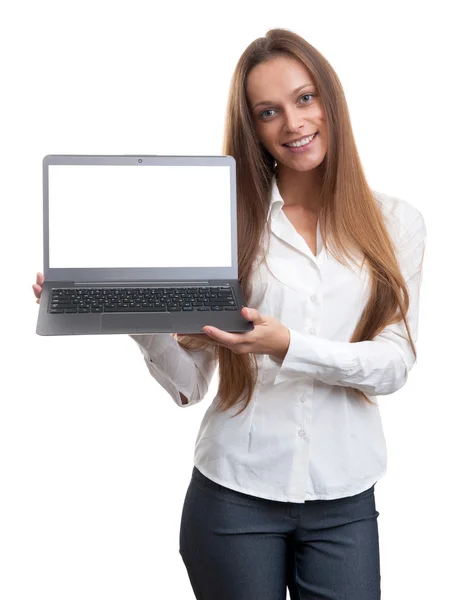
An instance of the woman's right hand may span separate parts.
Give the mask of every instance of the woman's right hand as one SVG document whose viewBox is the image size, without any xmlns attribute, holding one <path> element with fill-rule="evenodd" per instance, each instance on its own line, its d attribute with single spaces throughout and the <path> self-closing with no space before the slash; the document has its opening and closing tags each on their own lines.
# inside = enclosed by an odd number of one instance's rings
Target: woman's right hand
<svg viewBox="0 0 450 600">
<path fill-rule="evenodd" d="M 40 304 L 40 300 L 42 289 L 42 288 L 44 281 L 44 276 L 42 273 L 38 272 L 36 278 L 36 284 L 33 284 L 32 287 L 33 290 L 36 298 L 36 303 Z"/>
</svg>

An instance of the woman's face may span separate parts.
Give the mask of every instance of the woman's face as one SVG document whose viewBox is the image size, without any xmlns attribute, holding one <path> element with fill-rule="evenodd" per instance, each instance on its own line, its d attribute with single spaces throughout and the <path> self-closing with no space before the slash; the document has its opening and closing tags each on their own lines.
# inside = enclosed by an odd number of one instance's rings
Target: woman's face
<svg viewBox="0 0 450 600">
<path fill-rule="evenodd" d="M 327 147 L 327 133 L 326 120 L 321 101 L 318 97 L 317 90 L 307 69 L 299 61 L 286 57 L 277 57 L 252 68 L 247 80 L 247 98 L 258 137 L 266 149 L 275 159 L 277 163 L 298 171 L 308 171 L 319 166 L 325 158 Z M 292 151 L 283 144 L 319 132 L 309 145 L 302 150 Z"/>
</svg>

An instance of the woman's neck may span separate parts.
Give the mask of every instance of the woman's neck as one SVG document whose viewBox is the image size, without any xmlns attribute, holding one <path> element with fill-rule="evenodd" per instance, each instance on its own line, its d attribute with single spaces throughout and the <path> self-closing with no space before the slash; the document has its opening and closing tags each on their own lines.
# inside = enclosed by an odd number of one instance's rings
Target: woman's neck
<svg viewBox="0 0 450 600">
<path fill-rule="evenodd" d="M 297 207 L 306 211 L 318 213 L 319 207 L 319 201 L 322 182 L 321 176 L 317 169 L 306 172 L 300 172 L 290 169 L 277 170 L 275 173 L 278 189 L 286 207 Z"/>
</svg>

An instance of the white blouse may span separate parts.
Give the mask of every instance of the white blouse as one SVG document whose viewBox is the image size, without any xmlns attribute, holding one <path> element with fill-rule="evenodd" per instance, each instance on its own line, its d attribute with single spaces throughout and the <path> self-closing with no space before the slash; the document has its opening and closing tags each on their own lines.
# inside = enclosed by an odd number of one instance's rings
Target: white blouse
<svg viewBox="0 0 450 600">
<path fill-rule="evenodd" d="M 203 416 L 195 444 L 194 465 L 207 477 L 224 486 L 240 492 L 272 500 L 302 503 L 306 500 L 333 499 L 355 495 L 369 488 L 386 473 L 386 446 L 378 404 L 372 406 L 357 399 L 351 388 L 362 390 L 377 404 L 377 395 L 392 394 L 404 385 L 415 360 L 403 321 L 385 328 L 373 341 L 349 342 L 370 294 L 368 268 L 345 267 L 324 250 L 318 223 L 316 257 L 281 209 L 284 203 L 274 177 L 268 214 L 271 224 L 270 252 L 267 259 L 272 275 L 264 262 L 253 272 L 248 306 L 277 319 L 290 329 L 290 345 L 283 361 L 268 355 L 257 355 L 259 373 L 255 389 L 249 405 L 238 417 L 230 418 L 242 407 L 241 403 L 224 413 L 214 412 L 219 400 L 217 394 Z M 150 373 L 180 407 L 186 408 L 200 402 L 205 396 L 217 365 L 210 347 L 198 352 L 187 351 L 169 334 L 130 335 L 138 344 Z M 408 202 L 382 193 L 373 192 L 381 208 L 388 231 L 394 241 L 400 265 L 409 289 L 410 303 L 408 321 L 414 344 L 418 336 L 419 294 L 422 281 L 422 265 L 426 241 L 426 228 L 422 213 Z M 181 402 L 179 391 L 189 399 L 187 405 Z"/>
</svg>

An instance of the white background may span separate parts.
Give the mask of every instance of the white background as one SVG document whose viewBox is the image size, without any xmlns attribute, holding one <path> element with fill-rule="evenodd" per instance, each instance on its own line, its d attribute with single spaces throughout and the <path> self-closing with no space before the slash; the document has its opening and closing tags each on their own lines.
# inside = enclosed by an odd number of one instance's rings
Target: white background
<svg viewBox="0 0 450 600">
<path fill-rule="evenodd" d="M 0 597 L 4 600 L 195 598 L 177 548 L 182 504 L 190 480 L 195 437 L 200 422 L 216 391 L 216 378 L 202 403 L 181 411 L 148 373 L 137 345 L 127 336 L 39 337 L 35 332 L 38 309 L 31 287 L 42 268 L 42 159 L 45 154 L 220 154 L 230 77 L 238 59 L 250 42 L 273 27 L 286 27 L 301 35 L 321 51 L 336 70 L 345 90 L 360 155 L 371 188 L 411 201 L 424 215 L 428 236 L 422 290 L 417 362 L 402 390 L 379 399 L 388 446 L 388 473 L 375 485 L 381 548 L 383 600 L 443 598 L 448 590 L 448 387 L 447 349 L 450 330 L 448 322 L 449 121 L 448 40 L 443 2 L 299 2 L 176 2 L 51 1 L 10 3 L 0 13 L 1 86 L 1 322 L 2 358 L 0 421 Z"/>
</svg>

